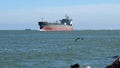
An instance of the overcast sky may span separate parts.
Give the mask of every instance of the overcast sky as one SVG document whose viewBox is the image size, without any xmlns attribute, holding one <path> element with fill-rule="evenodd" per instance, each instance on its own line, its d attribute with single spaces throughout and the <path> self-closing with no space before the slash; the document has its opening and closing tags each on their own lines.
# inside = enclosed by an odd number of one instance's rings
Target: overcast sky
<svg viewBox="0 0 120 68">
<path fill-rule="evenodd" d="M 45 21 L 54 22 L 60 19 L 65 18 L 63 17 L 67 14 L 71 19 L 72 17 L 73 21 L 74 29 L 84 30 L 85 29 L 120 29 L 120 0 L 1 0 L 0 3 L 0 30 L 16 30 L 31 29 L 38 30 L 39 28 L 38 23 L 36 22 L 41 21 L 42 16 L 43 17 Z"/>
</svg>

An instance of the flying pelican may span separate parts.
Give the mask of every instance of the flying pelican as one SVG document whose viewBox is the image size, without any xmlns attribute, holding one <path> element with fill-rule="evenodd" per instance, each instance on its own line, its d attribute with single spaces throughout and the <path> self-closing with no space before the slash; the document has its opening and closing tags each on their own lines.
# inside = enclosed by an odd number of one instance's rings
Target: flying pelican
<svg viewBox="0 0 120 68">
<path fill-rule="evenodd" d="M 83 38 L 77 37 L 75 40 L 76 43 L 78 40 L 85 40 Z"/>
</svg>

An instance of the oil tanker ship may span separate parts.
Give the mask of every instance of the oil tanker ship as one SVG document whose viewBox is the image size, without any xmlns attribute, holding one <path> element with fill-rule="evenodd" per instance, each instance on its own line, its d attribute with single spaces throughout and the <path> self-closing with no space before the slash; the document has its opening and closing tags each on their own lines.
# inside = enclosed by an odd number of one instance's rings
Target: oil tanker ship
<svg viewBox="0 0 120 68">
<path fill-rule="evenodd" d="M 40 31 L 72 31 L 73 30 L 73 26 L 72 19 L 71 19 L 67 16 L 65 16 L 65 18 L 61 20 L 58 21 L 60 22 L 49 23 L 51 22 L 42 21 L 38 22 L 39 28 L 40 26 Z"/>
</svg>

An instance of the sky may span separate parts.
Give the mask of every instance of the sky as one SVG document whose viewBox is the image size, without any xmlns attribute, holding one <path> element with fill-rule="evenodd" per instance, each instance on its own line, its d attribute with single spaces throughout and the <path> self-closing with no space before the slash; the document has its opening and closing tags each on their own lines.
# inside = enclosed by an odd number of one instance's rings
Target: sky
<svg viewBox="0 0 120 68">
<path fill-rule="evenodd" d="M 120 0 L 0 0 L 0 30 L 19 30 L 30 29 L 37 30 L 39 29 L 38 22 L 39 20 L 40 22 L 42 17 L 43 17 L 45 21 L 52 22 L 54 22 L 65 17 L 66 13 L 73 21 L 73 25 L 75 30 L 93 30 L 91 29 L 97 30 L 106 29 L 113 30 L 120 29 Z"/>
</svg>

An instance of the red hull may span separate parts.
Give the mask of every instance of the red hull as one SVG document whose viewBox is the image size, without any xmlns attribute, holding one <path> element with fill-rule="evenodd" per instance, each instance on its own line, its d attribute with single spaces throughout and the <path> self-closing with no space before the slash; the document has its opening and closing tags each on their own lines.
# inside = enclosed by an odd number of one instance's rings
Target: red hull
<svg viewBox="0 0 120 68">
<path fill-rule="evenodd" d="M 72 31 L 74 29 L 72 28 L 53 28 L 45 27 L 40 30 L 45 31 Z"/>
</svg>

